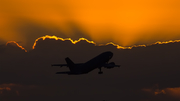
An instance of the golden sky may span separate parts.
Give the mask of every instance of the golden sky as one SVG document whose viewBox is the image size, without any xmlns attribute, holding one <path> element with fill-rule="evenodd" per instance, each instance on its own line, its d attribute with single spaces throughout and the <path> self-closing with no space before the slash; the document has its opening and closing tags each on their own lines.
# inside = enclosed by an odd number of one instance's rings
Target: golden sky
<svg viewBox="0 0 180 101">
<path fill-rule="evenodd" d="M 62 33 L 57 32 L 62 32 L 67 36 L 73 38 L 74 36 L 79 37 L 88 36 L 86 37 L 98 43 L 105 43 L 111 41 L 120 45 L 126 46 L 130 46 L 136 44 L 149 44 L 153 43 L 157 41 L 164 41 L 171 40 L 180 39 L 180 0 L 42 0 L 0 0 L 0 41 L 19 41 L 26 45 L 28 41 L 33 41 L 40 36 L 48 34 L 46 31 L 52 32 L 52 34 L 61 37 Z M 84 35 L 76 35 L 70 24 L 72 22 L 76 24 L 80 30 L 82 30 Z"/>
</svg>

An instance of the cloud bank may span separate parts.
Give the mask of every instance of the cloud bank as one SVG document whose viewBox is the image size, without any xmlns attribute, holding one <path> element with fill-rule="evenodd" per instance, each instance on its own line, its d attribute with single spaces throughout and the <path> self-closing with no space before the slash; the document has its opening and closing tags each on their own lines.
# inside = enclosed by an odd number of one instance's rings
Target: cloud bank
<svg viewBox="0 0 180 101">
<path fill-rule="evenodd" d="M 48 101 L 49 100 L 55 100 L 61 98 L 61 100 L 74 100 L 74 99 L 82 101 L 86 100 L 88 101 L 95 100 L 99 101 L 104 100 L 116 100 L 133 101 L 131 100 L 143 101 L 150 100 L 157 101 L 161 100 L 168 101 L 179 101 L 179 96 L 178 98 L 180 84 L 179 80 L 180 74 L 179 76 L 180 68 L 179 59 L 180 53 L 179 55 L 180 48 L 178 47 L 180 44 L 179 42 L 164 44 L 157 44 L 145 47 L 135 47 L 130 50 L 118 50 L 115 46 L 111 45 L 103 46 L 96 46 L 85 41 L 81 41 L 75 44 L 73 44 L 67 40 L 66 41 L 50 39 L 46 39 L 44 40 L 40 40 L 38 41 L 35 49 L 26 52 L 19 47 L 15 44 L 10 43 L 7 45 L 1 45 L 0 50 L 1 60 L 0 67 L 0 99 L 3 101 L 7 100 L 11 101 L 12 99 L 22 101 L 26 100 L 31 101 L 32 99 Z M 114 55 L 110 62 L 112 61 L 116 63 L 121 65 L 121 68 L 103 69 L 104 73 L 103 75 L 98 75 L 98 70 L 95 70 L 90 73 L 86 75 L 73 76 L 65 75 L 56 75 L 55 73 L 58 71 L 68 71 L 68 68 L 64 68 L 52 67 L 49 65 L 56 63 L 65 63 L 64 57 L 69 57 L 76 63 L 80 63 L 85 62 L 99 54 L 105 51 L 112 51 Z"/>
</svg>

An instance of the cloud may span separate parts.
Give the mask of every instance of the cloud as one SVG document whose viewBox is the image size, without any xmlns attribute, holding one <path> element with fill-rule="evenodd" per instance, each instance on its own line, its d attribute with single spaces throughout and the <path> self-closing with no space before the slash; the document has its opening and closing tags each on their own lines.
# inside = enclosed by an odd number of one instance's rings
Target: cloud
<svg viewBox="0 0 180 101">
<path fill-rule="evenodd" d="M 166 91 L 167 95 L 171 96 L 177 99 L 180 99 L 179 95 L 180 93 L 180 87 L 176 87 L 174 88 L 169 88 L 163 89 Z"/>
<path fill-rule="evenodd" d="M 157 86 L 156 84 L 156 88 L 146 88 L 142 89 L 143 92 L 151 94 L 151 95 L 153 99 L 154 100 L 158 99 L 156 98 L 163 100 L 161 99 L 165 100 L 164 99 L 168 101 L 169 100 L 176 101 L 180 100 L 179 93 L 180 95 L 180 88 L 179 87 L 167 88 L 161 89 L 157 88 Z"/>
<path fill-rule="evenodd" d="M 33 88 L 34 89 L 39 87 L 32 85 L 25 85 L 10 83 L 9 84 L 3 83 L 5 84 L 1 84 L 0 87 L 0 100 L 5 101 L 7 101 L 18 100 L 18 99 L 22 101 L 24 99 L 23 96 L 27 96 L 29 92 L 30 94 L 32 92 L 30 92 Z"/>
<path fill-rule="evenodd" d="M 4 88 L 0 88 L 0 90 L 12 90 L 8 87 L 2 87 Z"/>
<path fill-rule="evenodd" d="M 1 66 L 0 75 L 0 86 L 3 90 L 3 94 L 7 91 L 6 95 L 12 96 L 15 94 L 21 96 L 15 99 L 28 99 L 30 95 L 32 99 L 38 96 L 37 100 L 42 99 L 47 100 L 54 99 L 74 100 L 72 99 L 83 100 L 104 100 L 102 99 L 111 100 L 152 100 L 156 101 L 159 99 L 167 100 L 165 96 L 171 92 L 176 92 L 176 90 L 166 88 L 176 88 L 180 86 L 179 77 L 179 59 L 180 53 L 179 42 L 174 43 L 162 44 L 156 44 L 151 46 L 143 47 L 135 47 L 129 50 L 117 49 L 114 45 L 100 46 L 96 46 L 85 41 L 81 41 L 76 44 L 72 44 L 69 40 L 64 41 L 51 39 L 47 39 L 43 40 L 42 39 L 37 42 L 35 49 L 30 51 L 26 52 L 19 47 L 15 44 L 4 45 L 2 49 L 6 49 L 1 54 L 0 61 L 1 59 L 0 68 Z M 58 63 L 64 64 L 65 62 L 64 58 L 68 57 L 72 59 L 75 63 L 82 63 L 87 61 L 105 51 L 112 51 L 114 55 L 110 62 L 112 61 L 116 63 L 121 65 L 121 68 L 106 69 L 102 69 L 104 73 L 103 75 L 98 75 L 98 70 L 95 70 L 86 75 L 73 76 L 65 75 L 56 75 L 55 73 L 59 71 L 68 71 L 68 68 L 51 67 L 51 64 Z M 14 92 L 11 95 L 6 89 L 7 86 Z M 168 96 L 168 100 L 175 98 L 172 96 Z M 158 87 L 151 88 L 152 86 L 158 84 Z"/>
<path fill-rule="evenodd" d="M 8 84 L 1 84 L 0 87 L 0 98 L 2 101 L 7 100 L 13 99 L 14 98 L 18 98 L 16 97 L 20 95 L 18 89 L 19 91 L 19 87 L 22 85 L 10 83 Z M 8 96 L 12 96 L 10 97 L 8 99 Z"/>
</svg>

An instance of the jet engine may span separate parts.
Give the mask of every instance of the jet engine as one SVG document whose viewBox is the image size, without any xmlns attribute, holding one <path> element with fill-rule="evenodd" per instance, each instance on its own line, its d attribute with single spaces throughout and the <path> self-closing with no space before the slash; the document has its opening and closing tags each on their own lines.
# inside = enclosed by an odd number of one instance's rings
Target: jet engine
<svg viewBox="0 0 180 101">
<path fill-rule="evenodd" d="M 107 64 L 105 68 L 110 69 L 115 67 L 115 63 L 114 62 L 110 62 L 112 63 Z"/>
</svg>

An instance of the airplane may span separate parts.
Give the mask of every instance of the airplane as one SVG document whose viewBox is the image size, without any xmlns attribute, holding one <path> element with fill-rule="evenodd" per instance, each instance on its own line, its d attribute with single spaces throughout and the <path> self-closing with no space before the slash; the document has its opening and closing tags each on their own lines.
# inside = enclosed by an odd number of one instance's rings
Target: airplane
<svg viewBox="0 0 180 101">
<path fill-rule="evenodd" d="M 98 74 L 103 74 L 103 72 L 101 70 L 102 67 L 104 67 L 108 69 L 110 69 L 116 67 L 120 67 L 120 65 L 116 65 L 114 62 L 108 63 L 109 60 L 113 57 L 113 53 L 109 51 L 105 52 L 104 52 L 94 58 L 90 60 L 85 63 L 78 63 L 76 64 L 72 62 L 74 61 L 71 61 L 69 57 L 65 58 L 65 60 L 67 64 L 53 64 L 50 66 L 58 66 L 62 67 L 65 66 L 69 67 L 70 71 L 64 72 L 58 72 L 55 74 L 62 74 L 75 75 L 86 74 L 97 68 L 99 68 L 100 72 L 99 70 Z"/>
</svg>

